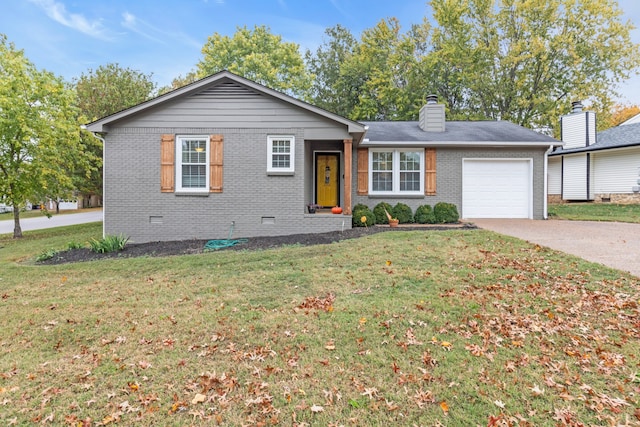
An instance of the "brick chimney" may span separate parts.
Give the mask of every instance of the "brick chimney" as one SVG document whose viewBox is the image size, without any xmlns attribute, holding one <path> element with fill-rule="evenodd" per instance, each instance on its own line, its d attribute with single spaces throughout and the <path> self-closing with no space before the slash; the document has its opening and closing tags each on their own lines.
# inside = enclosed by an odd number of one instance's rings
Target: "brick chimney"
<svg viewBox="0 0 640 427">
<path fill-rule="evenodd" d="M 438 99 L 437 95 L 427 95 L 427 103 L 420 109 L 419 118 L 419 126 L 423 131 L 436 132 L 445 132 L 445 105 L 437 103 Z"/>
<path fill-rule="evenodd" d="M 572 112 L 561 117 L 561 139 L 565 144 L 564 149 L 570 149 L 587 147 L 596 143 L 596 114 L 591 111 L 583 111 L 583 104 L 579 100 L 572 102 Z"/>
</svg>

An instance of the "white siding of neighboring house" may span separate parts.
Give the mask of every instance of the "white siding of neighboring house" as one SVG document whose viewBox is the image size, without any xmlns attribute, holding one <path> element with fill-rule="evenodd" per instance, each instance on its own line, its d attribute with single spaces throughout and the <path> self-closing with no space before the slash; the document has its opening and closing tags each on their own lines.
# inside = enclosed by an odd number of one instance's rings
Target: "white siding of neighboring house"
<svg viewBox="0 0 640 427">
<path fill-rule="evenodd" d="M 562 196 L 563 200 L 587 200 L 593 198 L 587 192 L 587 162 L 588 156 L 584 153 L 581 154 L 569 155 L 564 156 L 563 165 L 563 170 L 562 174 L 563 180 Z"/>
<path fill-rule="evenodd" d="M 562 192 L 562 161 L 561 157 L 552 157 L 548 159 L 548 164 L 547 175 L 548 180 L 547 182 L 548 188 L 547 190 L 549 195 L 560 195 Z"/>
<path fill-rule="evenodd" d="M 624 125 L 628 125 L 640 123 L 640 114 L 637 114 L 637 115 L 620 124 L 620 126 Z"/>
<path fill-rule="evenodd" d="M 638 179 L 640 179 L 640 147 L 633 147 L 621 149 L 595 152 L 591 154 L 594 167 L 594 172 L 593 189 L 596 194 L 605 193 L 632 193 L 632 186 L 638 186 Z"/>
<path fill-rule="evenodd" d="M 576 148 L 581 148 L 595 144 L 596 140 L 596 118 L 595 113 L 589 111 L 574 113 L 567 115 L 561 117 L 561 139 L 565 143 L 564 150 Z"/>
</svg>

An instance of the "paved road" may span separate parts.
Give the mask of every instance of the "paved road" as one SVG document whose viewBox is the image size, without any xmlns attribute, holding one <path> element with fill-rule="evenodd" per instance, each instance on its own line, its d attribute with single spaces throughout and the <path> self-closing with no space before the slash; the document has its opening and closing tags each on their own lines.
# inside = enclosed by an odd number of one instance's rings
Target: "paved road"
<svg viewBox="0 0 640 427">
<path fill-rule="evenodd" d="M 21 219 L 20 224 L 23 231 L 35 230 L 40 229 L 49 228 L 79 224 L 91 222 L 102 221 L 102 210 L 95 210 L 95 211 L 73 214 L 55 215 L 50 218 L 44 216 L 31 218 Z M 13 233 L 14 225 L 14 220 L 4 220 L 0 222 L 0 234 Z"/>
<path fill-rule="evenodd" d="M 527 241 L 575 255 L 589 261 L 596 262 L 640 277 L 640 224 L 609 222 L 546 220 L 492 219 L 475 219 L 469 221 L 481 228 L 522 239 Z"/>
</svg>

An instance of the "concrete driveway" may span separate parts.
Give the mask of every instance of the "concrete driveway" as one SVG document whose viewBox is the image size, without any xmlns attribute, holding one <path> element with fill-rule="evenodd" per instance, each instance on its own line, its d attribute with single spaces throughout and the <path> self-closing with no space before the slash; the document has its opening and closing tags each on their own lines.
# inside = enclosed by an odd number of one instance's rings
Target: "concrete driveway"
<svg viewBox="0 0 640 427">
<path fill-rule="evenodd" d="M 103 219 L 102 209 L 98 209 L 94 211 L 74 214 L 55 215 L 48 219 L 45 215 L 37 217 L 21 219 L 20 223 L 22 231 L 26 231 L 72 225 L 93 222 L 102 221 Z M 13 219 L 0 221 L 0 234 L 13 233 L 14 225 Z"/>
<path fill-rule="evenodd" d="M 583 259 L 628 272 L 640 278 L 640 224 L 608 222 L 546 220 L 501 219 L 473 219 L 468 222 L 475 223 L 478 227 L 521 239 L 580 257 Z"/>
</svg>

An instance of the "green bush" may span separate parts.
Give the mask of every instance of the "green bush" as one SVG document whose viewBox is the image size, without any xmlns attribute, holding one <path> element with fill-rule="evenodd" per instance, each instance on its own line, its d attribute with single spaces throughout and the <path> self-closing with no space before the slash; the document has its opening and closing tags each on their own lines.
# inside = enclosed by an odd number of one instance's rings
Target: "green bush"
<svg viewBox="0 0 640 427">
<path fill-rule="evenodd" d="M 424 224 L 432 224 L 436 222 L 434 211 L 430 205 L 420 205 L 416 210 L 414 215 L 414 219 L 415 223 Z"/>
<path fill-rule="evenodd" d="M 98 253 L 108 253 L 122 250 L 125 246 L 129 239 L 129 238 L 122 235 L 108 235 L 103 238 L 99 240 L 95 239 L 91 239 L 89 242 L 92 251 Z"/>
<path fill-rule="evenodd" d="M 352 225 L 355 227 L 372 226 L 376 224 L 376 218 L 374 214 L 368 207 L 364 206 L 357 209 L 353 211 L 352 216 Z M 366 217 L 366 221 L 362 223 L 362 217 Z"/>
<path fill-rule="evenodd" d="M 388 219 L 385 210 L 393 216 L 393 208 L 389 203 L 385 202 L 380 202 L 374 207 L 373 212 L 375 216 L 376 224 L 388 224 Z"/>
<path fill-rule="evenodd" d="M 437 223 L 454 223 L 458 222 L 459 218 L 459 214 L 455 205 L 450 203 L 440 202 L 434 206 L 433 212 L 434 210 L 435 219 Z"/>
<path fill-rule="evenodd" d="M 393 217 L 398 219 L 400 224 L 413 223 L 413 213 L 411 208 L 407 205 L 403 203 L 399 202 L 393 207 L 393 212 L 390 212 Z"/>
<path fill-rule="evenodd" d="M 364 209 L 368 209 L 370 208 L 366 205 L 361 203 L 358 203 L 353 207 L 352 212 L 356 212 L 358 210 Z"/>
</svg>

